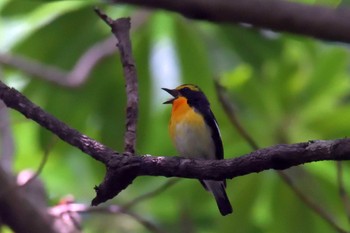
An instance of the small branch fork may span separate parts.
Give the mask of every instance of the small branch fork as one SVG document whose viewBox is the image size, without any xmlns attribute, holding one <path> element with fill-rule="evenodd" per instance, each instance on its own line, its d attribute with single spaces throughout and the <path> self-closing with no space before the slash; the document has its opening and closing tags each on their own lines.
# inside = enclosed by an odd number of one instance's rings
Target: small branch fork
<svg viewBox="0 0 350 233">
<path fill-rule="evenodd" d="M 296 195 L 302 201 L 317 214 L 332 226 L 337 232 L 342 233 L 346 233 L 347 231 L 340 227 L 336 222 L 332 216 L 321 206 L 314 200 L 308 196 L 299 189 L 294 182 L 288 175 L 285 171 L 278 171 L 278 174 L 283 180 L 292 190 Z M 243 139 L 244 139 L 254 151 L 259 149 L 258 145 L 255 141 L 244 128 L 241 124 L 237 117 L 231 101 L 226 94 L 224 88 L 216 80 L 215 82 L 216 92 L 222 106 L 230 120 Z M 348 217 L 349 215 L 348 211 L 349 209 L 348 200 L 342 179 L 341 164 L 340 160 L 337 162 L 338 172 L 337 177 L 338 175 L 339 192 L 342 199 Z"/>
<path fill-rule="evenodd" d="M 286 145 L 288 144 L 277 145 L 264 149 L 260 149 L 246 155 L 226 160 L 211 160 L 191 159 L 175 157 L 152 156 L 148 155 L 138 156 L 127 156 L 121 153 L 115 152 L 102 144 L 88 137 L 69 127 L 31 102 L 16 90 L 5 85 L 4 83 L 0 82 L 0 97 L 8 107 L 13 108 L 55 134 L 64 141 L 78 148 L 95 159 L 105 164 L 110 176 L 105 179 L 112 179 L 120 174 L 132 174 L 136 176 L 158 176 L 221 180 L 225 178 L 230 179 L 236 177 L 271 169 L 281 170 L 306 163 L 324 160 L 350 160 L 350 139 L 340 139 L 323 141 L 319 140 Z M 109 184 L 112 186 L 104 186 L 106 192 L 113 191 L 115 184 Z M 110 198 L 116 196 L 110 193 Z"/>
<path fill-rule="evenodd" d="M 127 98 L 126 109 L 126 129 L 124 137 L 124 155 L 133 156 L 135 155 L 136 136 L 136 129 L 138 113 L 138 94 L 137 75 L 135 63 L 132 53 L 132 47 L 129 32 L 131 27 L 130 22 L 130 18 L 122 18 L 114 20 L 110 18 L 103 12 L 99 9 L 95 8 L 96 14 L 107 24 L 111 27 L 112 32 L 118 40 L 117 47 L 119 48 L 126 86 L 126 94 Z M 113 197 L 132 183 L 137 176 L 135 173 L 130 173 L 129 170 L 116 172 L 107 167 L 107 172 L 104 180 L 102 184 L 95 188 L 96 192 L 96 198 L 93 198 L 92 205 L 96 205 Z M 112 189 L 109 187 L 115 187 Z"/>
</svg>

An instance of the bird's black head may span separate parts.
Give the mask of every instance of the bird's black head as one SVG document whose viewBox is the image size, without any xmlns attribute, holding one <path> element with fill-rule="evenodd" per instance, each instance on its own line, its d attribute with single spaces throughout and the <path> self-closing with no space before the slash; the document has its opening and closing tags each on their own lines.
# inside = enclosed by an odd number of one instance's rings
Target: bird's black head
<svg viewBox="0 0 350 233">
<path fill-rule="evenodd" d="M 196 107 L 200 105 L 205 106 L 209 105 L 209 103 L 206 97 L 199 87 L 195 85 L 191 84 L 183 84 L 173 89 L 161 88 L 164 90 L 174 97 L 174 98 L 171 99 L 165 102 L 164 103 L 164 104 L 168 104 L 173 103 L 173 101 L 179 97 L 184 97 L 188 100 L 187 101 L 190 106 Z"/>
</svg>

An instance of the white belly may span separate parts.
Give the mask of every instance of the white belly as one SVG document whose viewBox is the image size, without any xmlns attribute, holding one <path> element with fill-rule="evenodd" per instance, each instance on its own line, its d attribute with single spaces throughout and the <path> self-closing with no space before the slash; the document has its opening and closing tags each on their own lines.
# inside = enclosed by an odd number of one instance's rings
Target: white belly
<svg viewBox="0 0 350 233">
<path fill-rule="evenodd" d="M 209 159 L 215 159 L 215 147 L 211 135 L 210 129 L 206 126 L 204 126 L 204 131 L 202 125 L 190 124 L 185 123 L 187 122 L 179 122 L 176 126 L 175 131 L 176 129 L 175 145 L 177 149 L 181 156 L 188 157 L 201 157 Z"/>
</svg>

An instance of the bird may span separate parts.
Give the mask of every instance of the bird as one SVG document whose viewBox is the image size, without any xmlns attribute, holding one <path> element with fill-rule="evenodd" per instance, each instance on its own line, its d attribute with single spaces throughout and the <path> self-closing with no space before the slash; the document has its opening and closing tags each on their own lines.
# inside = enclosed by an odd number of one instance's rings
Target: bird
<svg viewBox="0 0 350 233">
<path fill-rule="evenodd" d="M 215 116 L 211 110 L 209 101 L 205 95 L 197 85 L 191 84 L 184 84 L 173 89 L 161 88 L 173 97 L 162 104 L 171 104 L 172 106 L 171 116 L 169 126 L 169 132 L 176 149 L 181 156 L 188 157 L 199 156 L 206 159 L 223 159 L 224 155 L 223 145 L 219 128 Z M 224 216 L 233 212 L 232 207 L 225 190 L 226 186 L 226 180 L 217 181 L 215 180 L 199 180 L 205 189 L 213 194 L 220 212 Z"/>
</svg>

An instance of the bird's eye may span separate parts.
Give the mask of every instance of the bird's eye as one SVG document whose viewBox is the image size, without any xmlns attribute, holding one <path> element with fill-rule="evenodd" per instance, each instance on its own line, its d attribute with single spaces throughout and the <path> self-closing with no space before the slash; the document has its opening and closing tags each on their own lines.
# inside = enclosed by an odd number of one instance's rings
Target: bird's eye
<svg viewBox="0 0 350 233">
<path fill-rule="evenodd" d="M 181 89 L 180 92 L 182 95 L 188 95 L 191 91 L 192 90 L 188 87 L 185 87 Z"/>
</svg>

